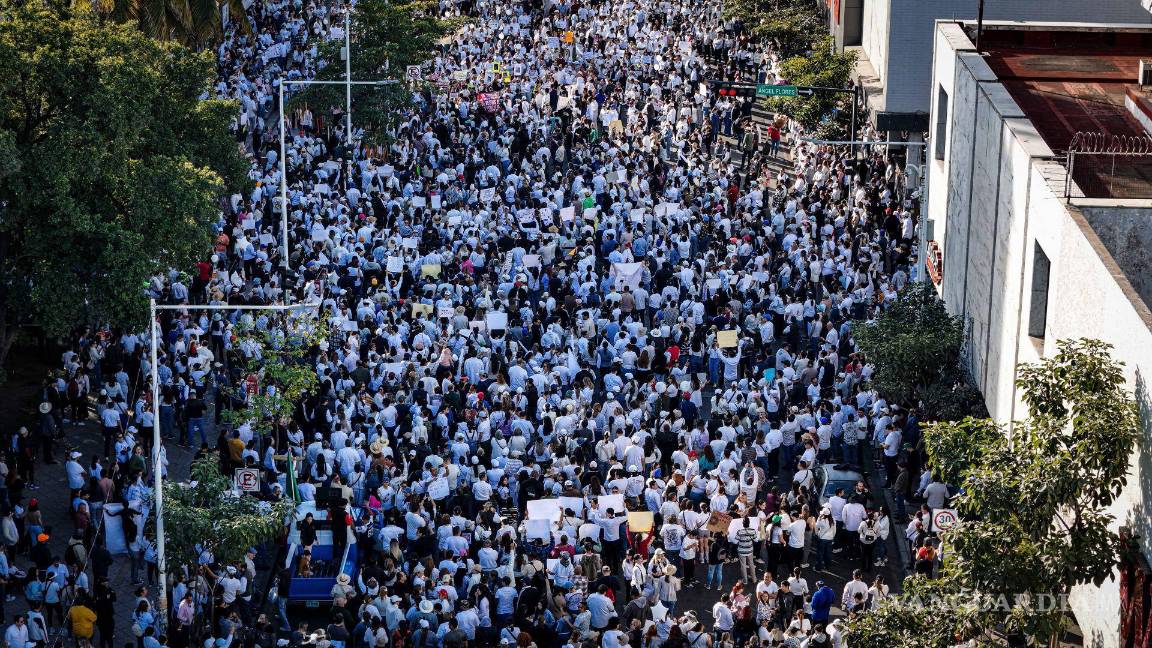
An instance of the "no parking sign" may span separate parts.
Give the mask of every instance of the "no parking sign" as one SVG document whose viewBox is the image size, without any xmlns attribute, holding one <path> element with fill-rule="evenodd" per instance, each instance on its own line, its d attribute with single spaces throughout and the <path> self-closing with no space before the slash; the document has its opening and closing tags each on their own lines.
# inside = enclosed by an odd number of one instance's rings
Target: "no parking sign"
<svg viewBox="0 0 1152 648">
<path fill-rule="evenodd" d="M 234 477 L 237 486 L 241 491 L 248 492 L 254 492 L 259 490 L 260 480 L 260 475 L 258 469 L 246 468 L 240 468 L 235 470 Z"/>
</svg>

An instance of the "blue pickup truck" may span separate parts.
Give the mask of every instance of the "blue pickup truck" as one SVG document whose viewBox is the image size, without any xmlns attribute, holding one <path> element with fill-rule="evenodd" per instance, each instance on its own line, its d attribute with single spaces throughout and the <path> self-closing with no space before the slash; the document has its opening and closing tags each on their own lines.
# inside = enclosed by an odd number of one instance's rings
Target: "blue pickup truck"
<svg viewBox="0 0 1152 648">
<path fill-rule="evenodd" d="M 289 544 L 285 565 L 290 577 L 288 592 L 288 604 L 313 608 L 331 604 L 332 598 L 331 592 L 340 574 L 347 574 L 354 584 L 358 575 L 358 558 L 355 538 L 350 535 L 341 556 L 333 556 L 332 532 L 327 529 L 318 530 L 316 543 L 311 548 L 312 575 L 306 578 L 299 575 L 299 559 L 304 550 L 299 541 L 298 525 L 310 512 L 320 525 L 327 519 L 327 511 L 316 507 L 314 502 L 304 502 L 298 505 L 288 540 Z"/>
</svg>

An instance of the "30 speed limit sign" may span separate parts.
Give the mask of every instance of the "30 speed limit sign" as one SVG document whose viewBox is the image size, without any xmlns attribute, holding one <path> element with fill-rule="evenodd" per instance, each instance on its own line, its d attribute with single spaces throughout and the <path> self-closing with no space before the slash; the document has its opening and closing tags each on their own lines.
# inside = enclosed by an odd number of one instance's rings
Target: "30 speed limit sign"
<svg viewBox="0 0 1152 648">
<path fill-rule="evenodd" d="M 247 492 L 254 492 L 259 490 L 260 482 L 260 475 L 258 469 L 246 468 L 235 469 L 234 478 L 238 488 L 242 491 Z"/>
<path fill-rule="evenodd" d="M 947 531 L 953 528 L 959 522 L 958 511 L 955 509 L 934 509 L 932 513 L 930 530 L 937 533 Z"/>
</svg>

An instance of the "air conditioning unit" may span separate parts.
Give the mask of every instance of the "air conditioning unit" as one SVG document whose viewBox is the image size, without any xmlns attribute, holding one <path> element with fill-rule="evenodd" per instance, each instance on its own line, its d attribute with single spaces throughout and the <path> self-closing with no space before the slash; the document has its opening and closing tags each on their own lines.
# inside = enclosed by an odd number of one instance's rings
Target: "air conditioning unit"
<svg viewBox="0 0 1152 648">
<path fill-rule="evenodd" d="M 1141 60 L 1139 64 L 1139 73 L 1138 82 L 1140 86 L 1152 86 L 1152 60 Z"/>
</svg>

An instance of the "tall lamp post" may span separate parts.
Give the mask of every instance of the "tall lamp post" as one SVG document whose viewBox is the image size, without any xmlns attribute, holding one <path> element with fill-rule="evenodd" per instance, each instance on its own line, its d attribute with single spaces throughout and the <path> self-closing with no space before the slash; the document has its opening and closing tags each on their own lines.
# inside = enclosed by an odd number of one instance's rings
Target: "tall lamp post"
<svg viewBox="0 0 1152 648">
<path fill-rule="evenodd" d="M 153 429 L 152 460 L 156 529 L 157 568 L 162 580 L 158 604 L 162 624 L 166 624 L 168 606 L 166 549 L 163 508 L 163 478 L 160 464 L 162 445 L 162 438 L 160 430 L 159 403 L 160 388 L 158 366 L 159 311 L 205 310 L 226 311 L 240 310 L 281 312 L 319 308 L 321 303 L 302 303 L 294 305 L 283 304 L 269 305 L 168 305 L 158 304 L 154 297 L 150 301 L 150 335 L 151 385 L 153 413 Z"/>
</svg>

